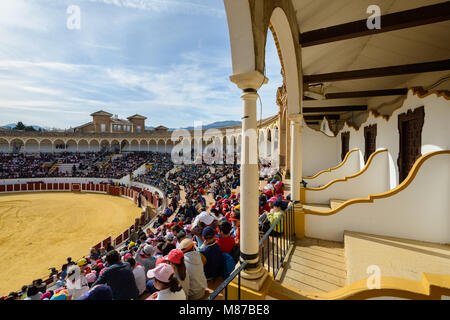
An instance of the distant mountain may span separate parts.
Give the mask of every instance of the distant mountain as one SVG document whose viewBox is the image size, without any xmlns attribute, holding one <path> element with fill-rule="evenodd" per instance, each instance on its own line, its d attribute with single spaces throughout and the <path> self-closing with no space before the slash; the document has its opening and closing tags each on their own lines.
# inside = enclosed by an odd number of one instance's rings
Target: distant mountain
<svg viewBox="0 0 450 320">
<path fill-rule="evenodd" d="M 206 125 L 202 127 L 203 130 L 217 128 L 229 127 L 231 126 L 240 125 L 241 123 L 241 121 L 236 121 L 229 120 L 225 121 L 219 121 Z M 194 130 L 194 127 L 192 126 L 190 127 L 185 127 L 180 129 L 193 130 Z M 145 126 L 146 130 L 152 130 L 155 128 L 150 126 Z M 177 130 L 174 128 L 169 128 L 168 131 L 172 131 Z"/>
<path fill-rule="evenodd" d="M 6 129 L 11 129 L 15 128 L 17 124 L 15 123 L 12 124 L 8 124 L 0 127 Z M 31 125 L 34 129 L 38 131 L 40 128 L 43 131 L 48 129 L 41 127 L 37 125 Z M 27 126 L 29 125 L 25 124 L 23 125 Z"/>
<path fill-rule="evenodd" d="M 207 129 L 220 128 L 233 126 L 238 125 L 242 124 L 241 123 L 240 121 L 235 121 L 230 120 L 226 121 L 219 121 L 203 126 L 203 129 Z M 195 128 L 193 127 L 187 127 L 185 128 L 182 129 L 192 130 Z"/>
</svg>

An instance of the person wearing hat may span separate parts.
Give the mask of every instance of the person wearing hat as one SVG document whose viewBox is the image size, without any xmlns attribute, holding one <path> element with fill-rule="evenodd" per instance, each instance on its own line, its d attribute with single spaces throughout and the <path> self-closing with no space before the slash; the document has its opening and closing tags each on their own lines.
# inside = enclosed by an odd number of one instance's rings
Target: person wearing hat
<svg viewBox="0 0 450 320">
<path fill-rule="evenodd" d="M 82 258 L 77 261 L 77 265 L 80 269 L 81 274 L 85 274 L 90 272 L 90 268 L 88 267 L 88 263 L 87 259 L 83 258 Z"/>
<path fill-rule="evenodd" d="M 166 263 L 160 263 L 157 267 L 153 269 L 148 271 L 147 277 L 153 279 L 155 288 L 160 291 L 154 293 L 148 300 L 186 300 L 186 296 L 175 274 L 174 268 L 170 265 Z"/>
<path fill-rule="evenodd" d="M 134 258 L 136 262 L 137 263 L 143 266 L 145 273 L 146 274 L 148 273 L 147 272 L 155 267 L 156 259 L 153 255 L 153 246 L 149 244 L 143 243 L 136 252 Z"/>
<path fill-rule="evenodd" d="M 81 272 L 81 268 L 77 265 L 71 265 L 68 269 L 66 284 L 68 294 L 65 300 L 75 300 L 89 291 L 89 284 L 85 276 Z"/>
<path fill-rule="evenodd" d="M 199 300 L 205 295 L 205 291 L 207 287 L 207 280 L 205 276 L 204 269 L 204 264 L 200 254 L 195 246 L 194 242 L 191 239 L 187 238 L 180 242 L 180 249 L 183 253 L 187 276 L 189 277 L 189 292 L 187 296 L 189 300 Z"/>
<path fill-rule="evenodd" d="M 186 298 L 189 294 L 189 283 L 190 281 L 189 276 L 186 271 L 186 267 L 184 261 L 184 254 L 182 250 L 178 249 L 174 249 L 168 254 L 167 258 L 167 262 L 174 268 L 175 274 L 181 285 L 186 295 Z"/>
<path fill-rule="evenodd" d="M 215 230 L 211 227 L 205 227 L 202 233 L 202 235 L 204 242 L 199 252 L 206 258 L 206 263 L 204 266 L 204 270 L 207 280 L 212 280 L 221 276 L 223 268 L 223 261 L 222 252 L 219 246 L 216 242 L 216 237 Z"/>
</svg>

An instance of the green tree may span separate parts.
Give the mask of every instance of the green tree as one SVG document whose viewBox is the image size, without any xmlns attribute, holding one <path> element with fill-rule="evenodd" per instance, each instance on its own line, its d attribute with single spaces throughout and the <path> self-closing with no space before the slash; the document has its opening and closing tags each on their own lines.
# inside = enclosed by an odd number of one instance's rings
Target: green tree
<svg viewBox="0 0 450 320">
<path fill-rule="evenodd" d="M 25 126 L 21 121 L 19 121 L 16 126 L 16 127 L 13 128 L 16 130 L 25 130 L 26 127 Z"/>
</svg>

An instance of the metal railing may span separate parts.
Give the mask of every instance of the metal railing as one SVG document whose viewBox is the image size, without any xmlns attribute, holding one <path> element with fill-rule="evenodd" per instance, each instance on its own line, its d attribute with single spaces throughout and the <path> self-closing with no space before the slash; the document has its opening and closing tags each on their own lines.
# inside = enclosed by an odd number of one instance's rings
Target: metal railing
<svg viewBox="0 0 450 320">
<path fill-rule="evenodd" d="M 241 276 L 241 271 L 244 270 L 247 265 L 247 261 L 246 263 L 245 261 L 241 263 L 239 267 L 232 272 L 226 280 L 219 285 L 216 289 L 206 300 L 214 300 L 224 289 L 225 291 L 224 296 L 224 300 L 228 300 L 228 284 L 233 281 L 236 276 L 238 276 L 238 300 L 240 300 L 241 296 L 241 280 L 240 282 Z"/>
<path fill-rule="evenodd" d="M 275 279 L 279 271 L 283 265 L 283 262 L 287 255 L 291 246 L 295 240 L 294 203 L 291 202 L 288 207 L 277 220 L 262 237 L 259 243 L 260 251 L 259 253 L 261 262 L 268 272 L 272 272 L 274 279 Z"/>
<path fill-rule="evenodd" d="M 261 263 L 268 272 L 272 272 L 274 280 L 283 265 L 284 260 L 295 240 L 294 203 L 290 203 L 288 207 L 283 213 L 261 238 L 259 244 L 260 250 L 259 255 Z M 241 271 L 245 269 L 247 265 L 247 262 L 243 261 L 237 269 L 235 269 L 225 281 L 221 283 L 206 300 L 214 300 L 221 292 L 225 290 L 224 296 L 224 300 L 228 300 L 228 284 L 234 280 L 236 276 L 238 277 L 237 296 L 239 301 L 241 297 Z"/>
</svg>

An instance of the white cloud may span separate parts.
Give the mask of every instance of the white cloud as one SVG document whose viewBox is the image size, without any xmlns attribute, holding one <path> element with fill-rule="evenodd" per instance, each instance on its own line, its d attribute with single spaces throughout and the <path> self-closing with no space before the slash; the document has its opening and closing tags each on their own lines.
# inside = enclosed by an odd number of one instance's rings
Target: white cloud
<svg viewBox="0 0 450 320">
<path fill-rule="evenodd" d="M 181 1 L 171 0 L 86 0 L 92 2 L 97 2 L 116 6 L 126 8 L 145 10 L 151 11 L 159 13 L 164 12 L 172 12 L 176 11 L 190 14 L 203 14 L 217 16 L 223 16 L 225 15 L 224 11 L 220 9 L 214 8 L 210 1 L 195 2 L 186 0 Z M 205 5 L 206 2 L 210 3 L 207 5 Z"/>
</svg>

